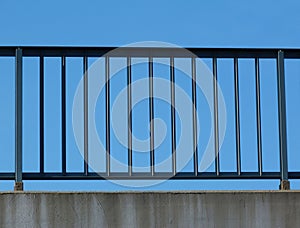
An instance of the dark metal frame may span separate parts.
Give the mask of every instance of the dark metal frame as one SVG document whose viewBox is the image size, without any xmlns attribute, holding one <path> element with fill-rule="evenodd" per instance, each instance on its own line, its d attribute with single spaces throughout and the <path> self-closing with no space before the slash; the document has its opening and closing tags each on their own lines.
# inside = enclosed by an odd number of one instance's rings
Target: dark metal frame
<svg viewBox="0 0 300 228">
<path fill-rule="evenodd" d="M 289 189 L 288 179 L 300 179 L 300 172 L 289 172 L 287 158 L 286 108 L 284 65 L 284 59 L 300 58 L 300 49 L 257 49 L 225 48 L 185 48 L 195 55 L 193 56 L 185 50 L 180 48 L 124 47 L 116 49 L 112 47 L 0 47 L 0 56 L 6 56 L 15 57 L 16 77 L 16 111 L 15 116 L 16 124 L 15 131 L 16 137 L 15 144 L 15 173 L 0 173 L 0 180 L 16 180 L 16 190 L 23 190 L 22 180 L 55 180 L 114 179 L 179 179 L 281 179 L 281 189 Z M 88 57 L 99 57 L 103 56 L 113 50 L 109 56 L 105 56 L 106 98 L 106 148 L 107 152 L 106 167 L 106 172 L 100 174 L 88 171 L 88 164 L 84 162 L 84 172 L 67 172 L 66 165 L 66 57 L 83 57 L 84 92 L 84 160 L 88 161 L 88 79 L 87 75 L 88 63 Z M 191 58 L 192 80 L 192 101 L 196 109 L 196 58 L 212 58 L 214 81 L 213 87 L 214 103 L 214 141 L 216 157 L 215 164 L 215 172 L 198 173 L 198 149 L 196 144 L 197 134 L 196 110 L 193 113 L 193 145 L 195 149 L 194 154 L 194 172 L 176 172 L 176 141 L 175 112 L 175 92 L 174 83 L 175 79 L 174 58 L 183 57 Z M 132 96 L 131 85 L 131 61 L 132 57 L 147 57 L 149 65 L 149 85 L 150 139 L 150 162 L 151 168 L 149 173 L 133 173 L 132 168 L 132 127 L 131 102 Z M 22 62 L 22 56 L 29 57 L 39 57 L 40 63 L 40 163 L 39 172 L 22 172 Z M 110 74 L 110 57 L 127 57 L 127 82 L 128 120 L 128 172 L 111 172 L 110 163 Z M 61 114 L 62 124 L 61 128 L 62 134 L 62 172 L 45 172 L 44 167 L 44 57 L 61 57 L 61 89 L 62 93 L 61 100 L 62 109 Z M 272 58 L 277 60 L 278 111 L 279 123 L 280 167 L 280 172 L 264 172 L 262 165 L 260 84 L 260 75 L 259 60 L 263 58 Z M 155 172 L 154 153 L 154 110 L 153 87 L 153 60 L 156 57 L 170 58 L 171 118 L 172 146 L 172 173 Z M 234 76 L 236 143 L 237 172 L 224 172 L 220 170 L 220 164 L 218 152 L 219 146 L 218 105 L 217 70 L 217 58 L 229 58 L 234 59 Z M 258 172 L 242 172 L 241 167 L 240 132 L 239 87 L 238 60 L 242 58 L 251 58 L 255 60 L 256 104 L 258 164 Z"/>
</svg>

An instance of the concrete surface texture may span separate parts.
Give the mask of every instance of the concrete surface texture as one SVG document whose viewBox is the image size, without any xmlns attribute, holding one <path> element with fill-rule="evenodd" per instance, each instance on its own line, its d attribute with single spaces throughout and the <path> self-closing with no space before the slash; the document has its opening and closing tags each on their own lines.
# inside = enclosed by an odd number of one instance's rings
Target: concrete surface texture
<svg viewBox="0 0 300 228">
<path fill-rule="evenodd" d="M 68 192 L 63 193 L 47 192 L 6 192 L 0 193 L 0 228 L 15 227 L 21 228 L 26 227 L 30 228 L 41 227 L 126 227 L 231 227 L 265 227 L 300 227 L 300 191 L 263 191 L 251 192 L 247 191 L 237 192 L 232 191 L 220 192 L 118 192 L 112 193 L 106 192 L 84 193 Z"/>
</svg>

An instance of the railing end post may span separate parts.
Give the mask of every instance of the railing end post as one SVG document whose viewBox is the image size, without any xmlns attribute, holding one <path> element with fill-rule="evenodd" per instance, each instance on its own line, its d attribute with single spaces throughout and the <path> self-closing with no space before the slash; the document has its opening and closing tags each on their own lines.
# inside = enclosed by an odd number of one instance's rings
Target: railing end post
<svg viewBox="0 0 300 228">
<path fill-rule="evenodd" d="M 277 73 L 278 107 L 278 111 L 279 133 L 279 138 L 280 160 L 280 170 L 281 176 L 280 189 L 283 190 L 289 190 L 290 188 L 290 184 L 288 180 L 288 167 L 287 144 L 287 129 L 286 122 L 287 124 L 286 115 L 286 102 L 285 85 L 285 81 L 284 58 L 284 52 L 281 50 L 278 51 L 277 64 Z"/>
<path fill-rule="evenodd" d="M 14 187 L 15 191 L 23 190 L 22 175 L 22 141 L 23 136 L 22 131 L 23 125 L 22 121 L 23 115 L 23 103 L 22 105 L 23 94 L 22 85 L 23 87 L 22 76 L 22 51 L 21 47 L 16 49 L 15 64 L 16 69 L 15 74 L 15 128 L 15 185 Z"/>
</svg>

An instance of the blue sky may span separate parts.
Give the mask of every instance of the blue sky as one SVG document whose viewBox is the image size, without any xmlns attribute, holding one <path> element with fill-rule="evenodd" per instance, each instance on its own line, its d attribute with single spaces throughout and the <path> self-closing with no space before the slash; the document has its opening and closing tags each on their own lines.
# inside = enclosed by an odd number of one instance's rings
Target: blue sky
<svg viewBox="0 0 300 228">
<path fill-rule="evenodd" d="M 9 1 L 5 0 L 0 2 L 0 45 L 67 46 L 118 46 L 141 41 L 159 41 L 173 43 L 180 46 L 187 47 L 284 47 L 300 48 L 300 20 L 299 15 L 300 3 L 296 1 L 237 1 L 157 1 L 69 1 Z M 277 189 L 279 181 L 261 181 L 257 182 L 245 181 L 194 181 L 169 181 L 163 184 L 149 188 L 149 190 L 192 189 Z M 26 182 L 25 188 L 29 190 L 127 190 L 129 189 L 106 182 L 70 182 L 65 183 L 57 182 Z M 273 127 L 276 116 L 272 115 L 277 106 L 268 105 L 278 99 L 266 92 L 262 102 L 267 106 L 261 117 Z M 287 97 L 299 96 L 299 80 L 294 76 L 286 82 L 289 89 Z M 38 91 L 33 82 L 37 84 L 33 77 L 25 85 L 25 97 L 35 99 L 34 91 Z M 271 132 L 266 132 L 266 151 L 276 151 L 276 143 L 272 144 L 272 138 L 277 136 Z M 233 87 L 223 80 L 225 99 L 232 100 Z M 262 65 L 262 70 L 271 75 L 276 75 L 271 70 L 275 62 L 265 61 Z M 293 107 L 292 100 L 289 104 L 291 120 L 290 125 L 294 124 L 299 110 Z M 275 77 L 271 80 L 267 79 L 261 81 L 271 92 L 276 89 Z M 253 62 L 247 61 L 241 64 L 241 70 L 245 75 L 254 73 L 248 70 Z M 293 75 L 299 72 L 299 63 L 287 63 L 292 65 L 286 74 Z M 224 74 L 232 74 L 226 61 L 220 63 L 220 68 L 223 68 Z M 50 74 L 55 74 L 59 69 L 55 67 L 55 60 L 49 60 L 49 69 L 52 68 Z M 249 147 L 253 146 L 254 135 L 245 141 L 245 145 Z M 240 97 L 243 99 L 253 92 L 253 86 Z M 247 103 L 243 102 L 240 110 L 247 115 Z M 0 189 L 12 189 L 12 182 L 7 182 Z M 242 157 L 246 162 L 250 170 L 253 165 L 248 157 Z M 269 165 L 269 169 L 277 169 L 278 165 L 275 158 L 273 164 Z M 250 121 L 241 119 L 241 125 L 254 123 L 250 116 Z M 232 151 L 232 144 L 224 144 L 224 150 Z M 290 147 L 296 150 L 300 146 L 296 143 L 291 143 Z M 49 81 L 49 89 L 60 87 Z M 241 79 L 241 86 L 247 86 L 248 81 Z M 34 66 L 36 60 L 28 60 L 27 64 Z M 38 73 L 29 69 L 27 73 L 33 75 Z M 76 87 L 73 84 L 70 93 L 70 98 Z M 229 115 L 233 113 L 233 106 L 228 109 Z M 229 132 L 234 130 L 229 121 Z M 48 99 L 50 103 L 59 97 Z M 34 122 L 35 116 L 30 116 L 31 121 Z M 78 66 L 73 61 L 74 70 Z M 76 80 L 80 80 L 80 75 L 76 75 Z M 35 87 L 28 93 L 26 89 Z M 12 87 L 13 83 L 9 80 L 8 84 Z M 56 135 L 54 131 L 48 134 Z M 292 79 L 298 82 L 293 84 Z M 295 182 L 295 187 L 300 185 Z M 293 158 L 299 158 L 296 154 Z M 291 127 L 289 131 L 294 132 Z M 118 85 L 122 87 L 122 82 Z M 227 164 L 227 168 L 232 165 Z"/>
<path fill-rule="evenodd" d="M 152 1 L 101 1 L 91 0 L 87 2 L 76 1 L 11 1 L 3 0 L 0 4 L 0 21 L 1 35 L 0 40 L 2 45 L 62 45 L 99 46 L 117 46 L 144 40 L 164 41 L 187 47 L 299 47 L 300 26 L 298 14 L 299 10 L 299 1 L 293 0 L 281 1 L 277 0 L 253 1 L 240 1 L 236 0 L 220 1 L 161 1 L 156 0 Z"/>
</svg>

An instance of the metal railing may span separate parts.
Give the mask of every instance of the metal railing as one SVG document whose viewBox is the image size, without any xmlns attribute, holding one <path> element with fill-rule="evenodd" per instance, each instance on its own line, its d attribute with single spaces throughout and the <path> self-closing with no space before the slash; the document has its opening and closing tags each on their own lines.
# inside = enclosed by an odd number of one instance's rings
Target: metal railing
<svg viewBox="0 0 300 228">
<path fill-rule="evenodd" d="M 15 190 L 23 190 L 23 180 L 61 180 L 110 179 L 171 179 L 281 179 L 281 189 L 289 189 L 289 179 L 300 179 L 300 172 L 290 172 L 288 168 L 287 149 L 285 78 L 284 59 L 300 59 L 300 49 L 252 49 L 218 48 L 189 48 L 185 49 L 177 48 L 130 47 L 118 48 L 115 52 L 110 52 L 116 48 L 109 47 L 0 47 L 0 57 L 15 57 L 15 136 L 15 172 L 0 172 L 0 180 L 15 180 Z M 175 93 L 174 83 L 170 83 L 171 91 L 171 128 L 172 168 L 171 174 L 155 171 L 154 126 L 153 120 L 154 116 L 153 87 L 153 58 L 168 58 L 170 62 L 170 82 L 174 82 L 175 73 L 174 66 L 174 58 L 191 58 L 192 90 L 192 101 L 195 106 L 197 94 L 196 85 L 196 68 L 195 59 L 200 58 L 208 58 L 212 60 L 212 69 L 215 80 L 213 86 L 214 96 L 214 118 L 212 122 L 214 130 L 215 160 L 215 172 L 199 172 L 197 144 L 197 125 L 196 110 L 194 110 L 192 118 L 194 127 L 193 134 L 193 168 L 194 172 L 182 172 L 176 170 L 176 148 Z M 88 81 L 87 77 L 84 77 L 84 172 L 69 172 L 66 167 L 66 86 L 66 57 L 81 57 L 83 62 L 83 73 L 88 71 L 88 58 L 93 57 L 101 57 L 105 56 L 106 82 L 105 103 L 106 111 L 106 171 L 101 174 L 89 171 L 88 157 L 89 153 L 88 148 Z M 109 66 L 112 57 L 122 57 L 127 59 L 127 85 L 131 85 L 131 59 L 139 57 L 148 58 L 149 80 L 149 103 L 150 131 L 150 149 L 149 153 L 150 167 L 150 172 L 132 172 L 132 134 L 131 130 L 133 121 L 130 111 L 132 107 L 132 95 L 131 86 L 127 88 L 128 122 L 128 170 L 124 172 L 111 172 L 110 165 L 110 153 L 111 149 L 110 134 L 110 83 Z M 39 172 L 23 172 L 22 165 L 22 121 L 23 117 L 22 104 L 22 57 L 39 57 L 39 123 L 40 129 L 39 134 Z M 279 132 L 280 172 L 267 172 L 262 169 L 262 157 L 263 151 L 262 146 L 260 88 L 260 60 L 267 58 L 276 59 L 277 63 L 278 124 Z M 45 138 L 44 129 L 45 125 L 44 104 L 44 61 L 45 57 L 61 57 L 61 159 L 62 163 L 61 172 L 45 172 L 44 144 Z M 218 112 L 217 61 L 221 58 L 229 58 L 234 60 L 234 89 L 236 166 L 236 172 L 227 172 L 220 169 L 218 126 Z M 256 121 L 258 170 L 251 172 L 242 172 L 241 165 L 240 114 L 239 99 L 239 78 L 238 61 L 244 58 L 249 58 L 255 60 L 255 81 Z M 186 53 L 194 53 L 192 55 Z"/>
</svg>

